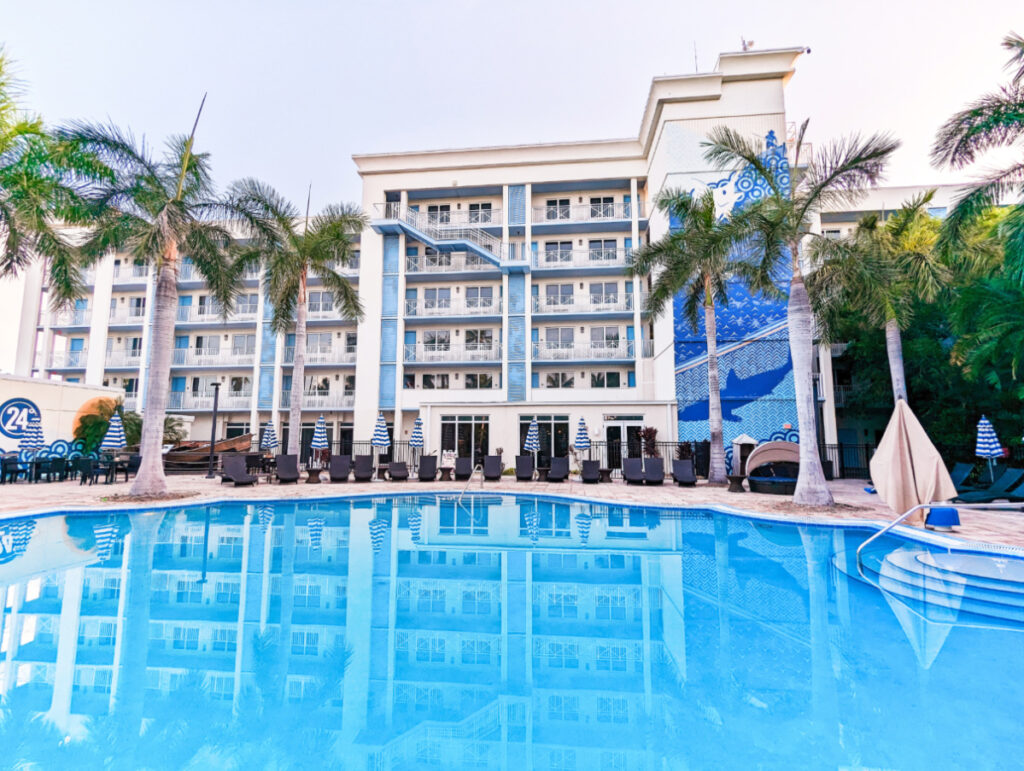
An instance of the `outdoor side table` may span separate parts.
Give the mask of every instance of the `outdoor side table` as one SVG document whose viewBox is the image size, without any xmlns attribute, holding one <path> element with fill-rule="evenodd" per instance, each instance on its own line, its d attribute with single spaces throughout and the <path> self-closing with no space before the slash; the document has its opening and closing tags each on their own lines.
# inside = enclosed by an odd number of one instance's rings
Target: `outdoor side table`
<svg viewBox="0 0 1024 771">
<path fill-rule="evenodd" d="M 452 475 L 453 467 L 440 467 L 440 481 L 447 482 L 452 481 Z"/>
<path fill-rule="evenodd" d="M 306 480 L 306 484 L 320 484 L 321 482 L 320 476 L 322 469 L 317 468 L 315 469 L 308 469 L 308 476 Z"/>
<path fill-rule="evenodd" d="M 745 492 L 743 484 L 746 475 L 728 475 L 727 478 L 729 483 L 728 492 L 741 493 Z"/>
<path fill-rule="evenodd" d="M 600 480 L 598 480 L 602 483 L 610 483 L 612 480 L 611 474 L 613 469 L 607 468 L 599 468 Z"/>
<path fill-rule="evenodd" d="M 549 470 L 549 467 L 542 467 L 537 469 L 537 480 L 541 482 L 546 482 Z"/>
</svg>

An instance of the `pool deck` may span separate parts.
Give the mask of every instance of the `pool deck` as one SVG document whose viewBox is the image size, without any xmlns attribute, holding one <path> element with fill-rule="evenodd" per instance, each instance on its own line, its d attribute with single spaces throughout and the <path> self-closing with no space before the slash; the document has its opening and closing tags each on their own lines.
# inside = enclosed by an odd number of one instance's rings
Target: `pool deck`
<svg viewBox="0 0 1024 771">
<path fill-rule="evenodd" d="M 711 487 L 702 482 L 695 487 L 679 487 L 667 482 L 660 487 L 630 486 L 620 482 L 586 485 L 573 481 L 564 483 L 518 482 L 508 476 L 498 482 L 472 483 L 469 490 L 502 493 L 556 494 L 610 502 L 697 507 L 724 507 L 751 514 L 806 521 L 866 520 L 876 522 L 890 522 L 895 516 L 876 496 L 864 492 L 864 480 L 837 480 L 829 483 L 837 505 L 832 508 L 794 506 L 789 497 L 746 492 L 742 494 L 731 493 L 724 487 Z M 169 493 L 178 497 L 182 504 L 192 504 L 214 499 L 319 498 L 358 494 L 461 492 L 465 483 L 376 482 L 368 483 L 278 485 L 262 483 L 254 486 L 237 488 L 200 476 L 170 476 L 168 480 Z M 127 498 L 128 484 L 82 486 L 76 480 L 60 483 L 18 484 L 0 486 L 0 518 L 8 518 L 30 511 L 87 508 L 109 505 L 145 506 Z M 961 509 L 962 524 L 952 536 L 978 544 L 995 544 L 1024 548 L 1024 514 L 1018 512 L 974 511 Z"/>
</svg>

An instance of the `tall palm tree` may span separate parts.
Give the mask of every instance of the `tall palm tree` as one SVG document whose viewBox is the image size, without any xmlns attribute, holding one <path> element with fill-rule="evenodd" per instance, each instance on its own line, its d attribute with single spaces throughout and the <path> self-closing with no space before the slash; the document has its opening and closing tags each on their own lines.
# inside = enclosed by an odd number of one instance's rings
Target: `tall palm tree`
<svg viewBox="0 0 1024 771">
<path fill-rule="evenodd" d="M 356 289 L 340 270 L 352 262 L 358 249 L 356 238 L 369 221 L 357 206 L 333 203 L 311 218 L 308 197 L 304 217 L 299 209 L 270 186 L 253 179 L 245 179 L 233 185 L 230 192 L 233 207 L 247 213 L 249 243 L 241 250 L 235 265 L 236 271 L 257 265 L 265 267 L 264 285 L 266 295 L 273 308 L 272 326 L 279 334 L 294 329 L 295 338 L 289 411 L 288 454 L 298 454 L 300 449 L 302 411 L 305 393 L 304 372 L 307 342 L 308 281 L 315 274 L 332 294 L 334 306 L 348 319 L 362 320 L 363 312 Z"/>
<path fill-rule="evenodd" d="M 951 322 L 958 337 L 953 347 L 951 358 L 954 363 L 962 366 L 965 376 L 971 380 L 982 379 L 994 388 L 1001 389 L 1010 387 L 1010 383 L 1003 380 L 1019 381 L 1024 373 L 1024 287 L 1017 281 L 999 275 L 969 283 L 959 288 L 951 307 Z M 1016 392 L 1018 398 L 1024 398 L 1024 386 L 1017 385 Z"/>
<path fill-rule="evenodd" d="M 932 149 L 932 161 L 935 166 L 962 169 L 971 166 L 990 150 L 998 148 L 1011 148 L 1019 151 L 1024 133 L 1024 37 L 1010 33 L 1001 44 L 1010 54 L 1007 66 L 1012 71 L 1010 83 L 996 91 L 984 95 L 963 110 L 953 115 L 939 130 Z M 962 249 L 970 227 L 990 209 L 1010 197 L 1018 199 L 1003 218 L 1000 228 L 1005 250 L 1005 267 L 1008 277 L 1024 283 L 1024 156 L 1020 156 L 1004 168 L 986 172 L 976 183 L 966 188 L 944 220 L 940 240 L 940 248 L 953 253 Z"/>
<path fill-rule="evenodd" d="M 159 495 L 167 492 L 161 451 L 168 394 L 178 293 L 177 282 L 182 256 L 187 254 L 226 314 L 237 292 L 229 254 L 231 235 L 224 223 L 237 214 L 217 195 L 211 176 L 209 155 L 193 151 L 196 130 L 202 110 L 201 104 L 190 134 L 169 138 L 163 157 L 156 159 L 144 142 L 113 125 L 72 124 L 59 130 L 58 139 L 72 148 L 95 155 L 113 172 L 111 179 L 94 186 L 91 195 L 93 221 L 89 235 L 79 247 L 86 265 L 114 250 L 125 252 L 136 262 L 149 265 L 156 274 L 155 302 L 152 312 L 152 337 L 140 448 L 142 464 L 130 492 L 134 495 Z"/>
<path fill-rule="evenodd" d="M 720 168 L 743 166 L 752 168 L 765 180 L 768 190 L 764 197 L 751 203 L 732 216 L 734 220 L 742 218 L 750 246 L 760 254 L 762 261 L 785 267 L 789 277 L 789 294 L 787 318 L 794 377 L 800 446 L 800 467 L 793 502 L 810 505 L 833 505 L 833 499 L 825 480 L 818 448 L 813 381 L 814 320 L 803 274 L 801 248 L 805 241 L 824 238 L 813 232 L 816 216 L 824 207 L 839 203 L 851 204 L 880 179 L 886 163 L 900 142 L 885 135 L 857 136 L 835 142 L 816 151 L 805 167 L 800 166 L 800 150 L 807 125 L 805 120 L 799 133 L 789 182 L 763 160 L 761 150 L 751 139 L 726 126 L 715 127 L 704 144 L 706 159 Z"/>
<path fill-rule="evenodd" d="M 950 281 L 952 273 L 940 258 L 935 246 L 938 224 L 926 211 L 935 191 L 929 191 L 906 202 L 883 224 L 877 214 L 865 215 L 850 236 L 840 239 L 814 239 L 809 250 L 815 270 L 806 279 L 822 338 L 830 339 L 834 330 L 851 312 L 870 327 L 884 329 L 894 401 L 907 400 L 907 392 L 901 333 L 911 321 L 915 301 L 933 302 Z"/>
<path fill-rule="evenodd" d="M 644 275 L 659 267 L 645 306 L 654 313 L 660 313 L 679 292 L 683 293 L 684 313 L 693 331 L 699 329 L 699 311 L 703 311 L 708 360 L 710 451 L 708 483 L 723 483 L 727 482 L 717 345 L 716 304 L 728 304 L 727 288 L 731 279 L 738 279 L 753 292 L 780 294 L 763 265 L 744 259 L 731 259 L 735 244 L 743 238 L 728 220 L 718 219 L 713 191 L 709 190 L 697 197 L 688 192 L 669 190 L 659 195 L 656 204 L 665 214 L 678 220 L 679 227 L 659 240 L 640 249 L 635 255 L 631 273 Z"/>
</svg>

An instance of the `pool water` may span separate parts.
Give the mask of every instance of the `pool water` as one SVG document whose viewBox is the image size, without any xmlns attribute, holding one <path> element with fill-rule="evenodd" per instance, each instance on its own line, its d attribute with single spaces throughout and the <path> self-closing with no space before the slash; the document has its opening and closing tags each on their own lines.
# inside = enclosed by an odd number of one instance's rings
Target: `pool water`
<svg viewBox="0 0 1024 771">
<path fill-rule="evenodd" d="M 5 764 L 55 768 L 413 768 L 660 769 L 835 768 L 906 769 L 1019 767 L 1024 747 L 1020 719 L 1024 705 L 1024 564 L 1013 557 L 962 554 L 891 536 L 871 544 L 860 576 L 852 554 L 872 529 L 793 525 L 706 511 L 611 505 L 555 497 L 468 495 L 460 505 L 453 496 L 411 495 L 294 502 L 242 503 L 50 516 L 0 522 L 0 585 L 5 592 L 0 668 Z"/>
</svg>

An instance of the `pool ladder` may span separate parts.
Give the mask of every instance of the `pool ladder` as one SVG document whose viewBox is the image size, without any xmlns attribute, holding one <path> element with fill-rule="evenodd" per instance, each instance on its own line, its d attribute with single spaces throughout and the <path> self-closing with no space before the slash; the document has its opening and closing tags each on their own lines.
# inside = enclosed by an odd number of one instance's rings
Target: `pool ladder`
<svg viewBox="0 0 1024 771">
<path fill-rule="evenodd" d="M 473 469 L 470 476 L 460 494 L 457 500 L 458 504 L 462 505 L 463 498 L 465 493 L 472 483 L 474 477 L 479 471 L 480 475 L 480 485 L 482 489 L 484 484 L 483 468 L 483 464 L 477 464 Z"/>
</svg>

